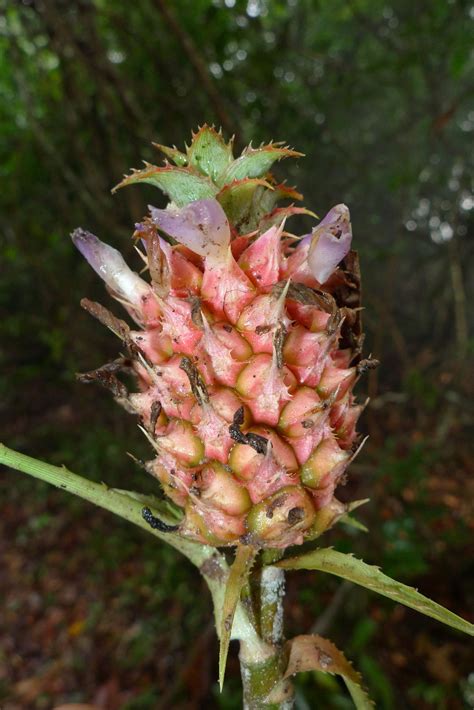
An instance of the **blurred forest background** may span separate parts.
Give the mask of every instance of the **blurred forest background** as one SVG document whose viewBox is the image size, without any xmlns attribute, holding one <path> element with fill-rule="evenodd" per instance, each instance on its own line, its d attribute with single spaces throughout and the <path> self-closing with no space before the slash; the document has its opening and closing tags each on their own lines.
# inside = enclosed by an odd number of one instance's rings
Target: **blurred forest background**
<svg viewBox="0 0 474 710">
<path fill-rule="evenodd" d="M 361 427 L 370 437 L 342 494 L 345 498 L 372 498 L 359 514 L 370 534 L 339 527 L 325 541 L 367 559 L 467 618 L 473 613 L 472 502 L 474 492 L 473 267 L 474 3 L 463 0 L 181 0 L 0 0 L 1 345 L 0 356 L 1 439 L 8 445 L 118 487 L 152 491 L 153 484 L 125 453 L 147 457 L 147 446 L 130 417 L 117 408 L 107 393 L 76 383 L 75 372 L 92 369 L 115 356 L 117 341 L 79 308 L 82 295 L 108 303 L 99 281 L 72 246 L 68 234 L 80 224 L 116 246 L 139 268 L 129 236 L 148 203 L 162 205 L 161 195 L 150 187 L 131 187 L 112 197 L 109 191 L 130 168 L 159 158 L 150 141 L 181 146 L 199 124 L 211 122 L 236 135 L 236 144 L 284 139 L 307 157 L 277 166 L 277 174 L 303 191 L 306 205 L 322 216 L 337 201 L 349 204 L 363 271 L 367 349 L 383 363 L 359 385 L 359 397 L 371 396 Z M 217 691 L 217 649 L 208 595 L 197 573 L 184 559 L 139 531 L 101 511 L 10 470 L 0 472 L 1 517 L 0 522 L 0 706 L 6 710 L 46 710 L 67 701 L 92 702 L 107 710 L 240 708 L 240 684 L 234 648 L 223 695 Z M 287 585 L 288 634 L 318 632 L 330 635 L 362 672 L 380 709 L 474 708 L 474 669 L 465 638 L 435 622 L 327 576 L 294 572 Z M 352 707 L 336 680 L 310 672 L 298 678 L 298 709 Z M 294 218 L 294 231 L 311 226 Z"/>
</svg>

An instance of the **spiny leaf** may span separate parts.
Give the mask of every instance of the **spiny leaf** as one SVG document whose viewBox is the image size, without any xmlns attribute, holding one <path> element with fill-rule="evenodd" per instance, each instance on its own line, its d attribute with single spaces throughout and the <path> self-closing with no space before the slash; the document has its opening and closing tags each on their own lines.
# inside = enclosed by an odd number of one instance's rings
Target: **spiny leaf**
<svg viewBox="0 0 474 710">
<path fill-rule="evenodd" d="M 288 186 L 284 183 L 280 183 L 273 186 L 274 192 L 277 196 L 277 199 L 289 199 L 299 201 L 303 201 L 303 196 L 296 188 Z"/>
<path fill-rule="evenodd" d="M 259 201 L 260 217 L 265 215 L 273 210 L 279 200 L 288 199 L 299 201 L 303 200 L 303 195 L 294 188 L 292 188 L 283 183 L 277 184 L 272 180 L 271 175 L 266 178 L 272 187 L 272 190 L 267 190 L 262 193 Z"/>
<path fill-rule="evenodd" d="M 179 208 L 197 200 L 213 198 L 218 190 L 207 177 L 183 168 L 168 165 L 164 167 L 148 166 L 142 170 L 133 172 L 123 180 L 114 188 L 112 193 L 124 186 L 143 182 L 148 183 L 160 188 Z"/>
<path fill-rule="evenodd" d="M 204 124 L 193 137 L 191 145 L 187 150 L 187 155 L 190 164 L 216 182 L 219 175 L 225 171 L 233 159 L 232 146 L 232 141 L 226 143 L 223 138 L 221 133 L 216 131 L 213 127 Z"/>
<path fill-rule="evenodd" d="M 250 546 L 240 545 L 237 549 L 235 559 L 231 568 L 226 585 L 224 600 L 223 604 L 220 634 L 219 673 L 219 681 L 220 689 L 222 690 L 229 645 L 230 641 L 233 622 L 236 608 L 240 598 L 241 591 L 246 583 L 253 563 L 257 554 L 257 550 Z"/>
<path fill-rule="evenodd" d="M 317 218 L 317 215 L 313 212 L 305 208 L 290 205 L 290 206 L 275 209 L 260 220 L 258 226 L 261 231 L 265 231 L 272 226 L 279 226 L 283 220 L 294 215 L 300 214 L 303 215 L 307 215 L 313 218 Z"/>
<path fill-rule="evenodd" d="M 258 207 L 260 195 L 265 192 L 271 192 L 272 188 L 270 184 L 263 179 L 255 178 L 248 178 L 241 180 L 237 180 L 226 185 L 217 195 L 217 199 L 225 211 L 228 218 L 233 227 L 240 231 L 248 231 L 248 225 L 252 217 L 255 217 L 255 211 Z M 254 219 L 255 227 L 259 220 Z"/>
<path fill-rule="evenodd" d="M 300 635 L 286 643 L 289 655 L 288 665 L 284 677 L 287 678 L 300 672 L 309 671 L 319 671 L 327 673 L 340 675 L 344 680 L 355 703 L 357 710 L 371 710 L 374 706 L 372 702 L 363 688 L 361 676 L 357 673 L 341 651 L 330 641 L 318 635 Z"/>
<path fill-rule="evenodd" d="M 241 180 L 245 178 L 257 178 L 265 176 L 273 163 L 281 159 L 291 157 L 301 157 L 303 154 L 278 144 L 271 144 L 255 149 L 250 146 L 243 151 L 242 155 L 231 163 L 219 179 L 219 184 L 222 185 L 235 180 Z"/>
<path fill-rule="evenodd" d="M 271 221 L 266 225 L 264 220 L 274 209 L 279 200 L 291 198 L 298 200 L 302 200 L 302 195 L 293 188 L 288 187 L 284 184 L 273 184 L 274 182 L 270 176 L 268 180 L 272 189 L 258 189 L 254 194 L 245 227 L 246 231 L 253 231 L 259 228 L 264 231 L 275 224 L 279 225 L 281 221 L 279 223 Z"/>
<path fill-rule="evenodd" d="M 357 710 L 362 710 L 371 709 L 375 706 L 372 700 L 371 700 L 362 686 L 362 685 L 356 683 L 350 679 L 344 677 L 344 681 L 348 689 Z"/>
<path fill-rule="evenodd" d="M 156 529 L 152 529 L 144 520 L 142 514 L 143 505 L 131 496 L 108 488 L 104 483 L 100 484 L 77 475 L 65 468 L 52 465 L 7 448 L 0 443 L 0 463 L 33 476 L 50 484 L 64 491 L 74 494 L 131 522 L 164 541 L 181 552 L 196 565 L 200 567 L 206 559 L 215 556 L 216 552 L 213 548 L 186 540 L 176 533 L 163 533 Z"/>
<path fill-rule="evenodd" d="M 349 513 L 366 504 L 370 502 L 370 498 L 366 498 L 364 499 L 360 499 L 349 502 L 346 507 Z"/>
<path fill-rule="evenodd" d="M 371 500 L 367 498 L 353 501 L 347 504 L 347 512 L 340 519 L 341 523 L 354 528 L 360 530 L 364 532 L 368 532 L 368 528 L 360 521 L 355 517 L 349 514 L 353 511 Z"/>
<path fill-rule="evenodd" d="M 81 301 L 81 307 L 107 327 L 118 337 L 126 343 L 130 343 L 130 328 L 126 322 L 113 315 L 110 311 L 100 304 L 83 297 Z"/>
<path fill-rule="evenodd" d="M 355 517 L 346 513 L 340 518 L 339 522 L 342 524 L 367 533 L 368 529 L 364 524 Z"/>
<path fill-rule="evenodd" d="M 303 569 L 323 571 L 343 578 L 367 588 L 463 632 L 474 635 L 474 625 L 421 594 L 416 590 L 393 579 L 382 573 L 380 569 L 355 558 L 351 555 L 342 553 L 330 548 L 325 548 L 281 561 L 276 565 L 288 569 Z"/>
<path fill-rule="evenodd" d="M 152 143 L 152 145 L 162 152 L 165 156 L 171 160 L 179 167 L 183 167 L 187 165 L 188 161 L 187 156 L 176 148 L 175 146 L 171 147 L 166 146 L 156 143 Z"/>
</svg>

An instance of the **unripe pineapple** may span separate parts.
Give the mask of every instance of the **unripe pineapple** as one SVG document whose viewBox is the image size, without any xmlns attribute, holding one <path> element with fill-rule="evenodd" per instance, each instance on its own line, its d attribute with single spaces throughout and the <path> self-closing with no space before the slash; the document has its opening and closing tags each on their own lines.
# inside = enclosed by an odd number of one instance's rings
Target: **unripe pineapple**
<svg viewBox="0 0 474 710">
<path fill-rule="evenodd" d="M 155 450 L 155 458 L 146 465 L 174 505 L 183 511 L 179 531 L 183 536 L 217 546 L 246 543 L 261 547 L 285 548 L 321 534 L 346 511 L 333 495 L 356 448 L 355 426 L 362 407 L 355 404 L 352 390 L 360 369 L 359 278 L 356 255 L 350 249 L 352 234 L 347 206 L 337 204 L 309 234 L 299 239 L 287 231 L 286 220 L 296 213 L 312 214 L 299 207 L 275 207 L 278 199 L 302 199 L 296 191 L 276 182 L 267 171 L 276 160 L 300 155 L 277 144 L 247 149 L 235 160 L 231 148 L 213 128 L 203 126 L 185 152 L 158 146 L 175 165 L 151 166 L 126 178 L 119 186 L 146 181 L 161 188 L 171 200 L 166 210 L 150 207 L 150 213 L 137 227 L 134 235 L 151 277 L 146 281 L 129 269 L 117 251 L 81 229 L 73 233 L 73 241 L 138 326 L 134 331 L 97 304 L 86 301 L 83 305 L 125 341 L 129 356 L 90 374 L 111 387 L 117 399 L 140 418 L 141 426 Z M 113 373 L 133 367 L 139 391 L 129 394 Z"/>
</svg>

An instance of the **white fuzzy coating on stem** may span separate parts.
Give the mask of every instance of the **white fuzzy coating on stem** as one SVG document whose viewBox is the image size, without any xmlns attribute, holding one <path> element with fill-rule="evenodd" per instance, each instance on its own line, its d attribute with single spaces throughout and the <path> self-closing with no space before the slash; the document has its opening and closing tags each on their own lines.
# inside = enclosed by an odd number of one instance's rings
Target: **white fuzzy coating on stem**
<svg viewBox="0 0 474 710">
<path fill-rule="evenodd" d="M 236 630 L 240 635 L 241 631 L 237 617 L 238 609 L 234 618 L 234 623 L 232 631 L 232 640 L 239 637 L 240 645 L 239 659 L 242 667 L 257 663 L 261 663 L 272 657 L 275 653 L 275 649 L 270 645 L 260 639 L 253 628 L 254 637 L 252 633 L 248 634 L 244 633 L 241 637 L 235 636 Z"/>
<path fill-rule="evenodd" d="M 267 566 L 263 568 L 261 578 L 261 609 L 272 608 L 273 614 L 273 622 L 271 638 L 272 642 L 276 644 L 281 640 L 283 633 L 283 600 L 285 592 L 285 579 L 283 570 L 273 566 Z"/>
<path fill-rule="evenodd" d="M 233 623 L 231 639 L 240 641 L 240 655 L 241 663 L 260 663 L 265 661 L 273 656 L 275 652 L 273 647 L 262 640 L 257 634 L 246 613 L 240 604 L 239 604 L 236 610 Z"/>
</svg>

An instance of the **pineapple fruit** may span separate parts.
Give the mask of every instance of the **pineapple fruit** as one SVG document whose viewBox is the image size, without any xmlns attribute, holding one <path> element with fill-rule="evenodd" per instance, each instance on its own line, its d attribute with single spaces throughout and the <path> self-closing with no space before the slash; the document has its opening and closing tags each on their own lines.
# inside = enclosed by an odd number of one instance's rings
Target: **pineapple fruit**
<svg viewBox="0 0 474 710">
<path fill-rule="evenodd" d="M 245 544 L 282 549 L 316 537 L 338 520 L 348 509 L 333 496 L 357 447 L 356 423 L 362 408 L 354 399 L 353 388 L 360 373 L 371 361 L 360 361 L 362 338 L 359 313 L 359 276 L 356 253 L 350 250 L 352 235 L 348 208 L 342 203 L 332 208 L 311 233 L 299 238 L 288 231 L 286 222 L 295 214 L 313 214 L 293 204 L 302 198 L 293 188 L 277 183 L 268 170 L 276 160 L 301 155 L 279 144 L 248 148 L 235 160 L 232 145 L 208 125 L 198 131 L 185 151 L 158 146 L 170 161 L 161 167 L 149 165 L 125 178 L 118 187 L 143 182 L 158 186 L 171 199 L 166 209 L 151 208 L 148 216 L 136 226 L 134 236 L 150 278 L 145 280 L 126 265 L 120 253 L 81 228 L 73 233 L 72 240 L 137 325 L 132 328 L 98 304 L 84 300 L 83 306 L 123 339 L 128 355 L 82 377 L 87 381 L 97 379 L 112 389 L 117 400 L 138 417 L 156 456 L 145 465 L 181 516 L 177 531 L 184 537 L 215 546 Z M 133 371 L 138 391 L 130 393 L 116 375 L 122 370 Z M 276 206 L 280 198 L 293 201 L 288 207 Z M 152 525 L 157 522 L 147 509 L 144 514 Z"/>
</svg>

